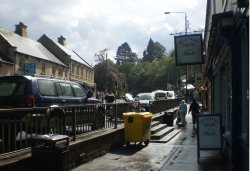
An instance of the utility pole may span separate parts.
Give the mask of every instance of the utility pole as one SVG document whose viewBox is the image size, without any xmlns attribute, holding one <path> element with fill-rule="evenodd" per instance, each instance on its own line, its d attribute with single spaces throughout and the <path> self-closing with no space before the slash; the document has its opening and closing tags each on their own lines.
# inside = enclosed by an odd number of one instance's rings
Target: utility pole
<svg viewBox="0 0 250 171">
<path fill-rule="evenodd" d="M 185 15 L 185 35 L 187 35 L 188 24 L 186 12 L 165 12 L 164 14 L 179 13 L 181 13 Z M 186 65 L 186 103 L 188 99 L 187 95 L 188 91 L 187 87 L 188 73 L 188 65 Z"/>
</svg>

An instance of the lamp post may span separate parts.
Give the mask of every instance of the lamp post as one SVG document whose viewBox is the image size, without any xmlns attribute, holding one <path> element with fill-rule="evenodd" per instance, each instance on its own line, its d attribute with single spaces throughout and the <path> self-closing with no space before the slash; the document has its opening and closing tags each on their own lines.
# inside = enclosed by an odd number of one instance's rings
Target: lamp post
<svg viewBox="0 0 250 171">
<path fill-rule="evenodd" d="M 186 12 L 164 12 L 164 14 L 179 13 L 186 15 L 185 16 L 185 35 L 187 35 L 188 24 Z M 186 103 L 188 99 L 187 96 L 187 91 L 188 93 L 187 86 L 188 72 L 188 67 L 186 64 Z"/>
</svg>

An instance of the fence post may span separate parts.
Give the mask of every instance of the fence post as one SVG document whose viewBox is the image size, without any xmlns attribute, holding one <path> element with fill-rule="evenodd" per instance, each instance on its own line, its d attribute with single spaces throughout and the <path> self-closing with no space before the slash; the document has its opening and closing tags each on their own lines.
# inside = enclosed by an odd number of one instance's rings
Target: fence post
<svg viewBox="0 0 250 171">
<path fill-rule="evenodd" d="M 115 100 L 115 128 L 117 128 L 117 119 L 118 121 L 117 116 L 117 107 L 116 98 Z"/>
<path fill-rule="evenodd" d="M 73 108 L 72 121 L 72 131 L 73 141 L 77 140 L 76 139 L 76 108 Z"/>
</svg>

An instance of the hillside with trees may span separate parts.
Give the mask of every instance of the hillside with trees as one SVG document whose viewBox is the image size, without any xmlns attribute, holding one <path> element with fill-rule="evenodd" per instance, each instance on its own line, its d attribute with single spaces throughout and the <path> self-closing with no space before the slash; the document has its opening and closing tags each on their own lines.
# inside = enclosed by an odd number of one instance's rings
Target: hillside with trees
<svg viewBox="0 0 250 171">
<path fill-rule="evenodd" d="M 185 66 L 176 66 L 175 62 L 174 51 L 173 49 L 169 54 L 166 54 L 165 49 L 161 44 L 150 39 L 142 60 L 138 60 L 137 54 L 133 53 L 127 41 L 117 48 L 116 64 L 110 60 L 99 60 L 99 63 L 94 67 L 95 71 L 95 82 L 97 86 L 98 91 L 105 91 L 105 84 L 108 91 L 113 91 L 117 90 L 118 95 L 124 95 L 125 92 L 129 92 L 135 95 L 140 92 L 150 92 L 154 90 L 160 89 L 164 90 L 171 89 L 175 89 L 178 85 L 178 81 L 181 76 L 185 74 Z M 100 50 L 99 56 L 103 55 Z M 104 52 L 104 58 L 100 59 L 104 59 L 106 54 Z M 117 87 L 115 87 L 115 83 L 117 83 Z"/>
</svg>

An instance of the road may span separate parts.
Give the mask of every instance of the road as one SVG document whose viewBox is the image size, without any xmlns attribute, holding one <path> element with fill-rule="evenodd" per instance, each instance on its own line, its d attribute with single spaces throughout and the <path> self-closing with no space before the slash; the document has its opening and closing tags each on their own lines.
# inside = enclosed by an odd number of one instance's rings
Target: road
<svg viewBox="0 0 250 171">
<path fill-rule="evenodd" d="M 200 164 L 197 163 L 197 142 L 196 131 L 192 130 L 191 115 L 187 115 L 187 125 L 181 128 L 181 132 L 173 138 L 167 143 L 156 143 L 150 142 L 148 146 L 136 144 L 129 147 L 124 146 L 118 149 L 111 151 L 105 155 L 94 160 L 84 164 L 72 170 L 74 171 L 140 171 L 144 170 L 149 171 L 183 171 L 181 170 L 190 171 L 226 171 L 225 164 L 223 159 L 218 151 L 202 151 L 201 154 Z"/>
</svg>

